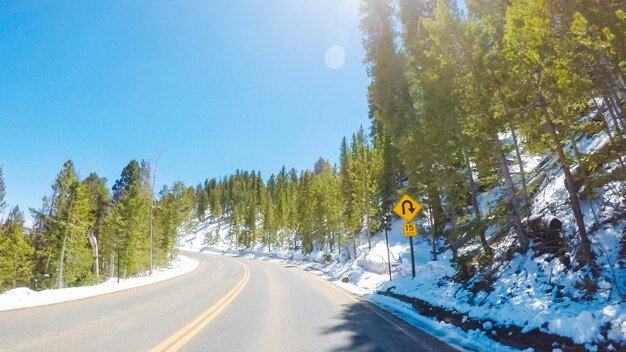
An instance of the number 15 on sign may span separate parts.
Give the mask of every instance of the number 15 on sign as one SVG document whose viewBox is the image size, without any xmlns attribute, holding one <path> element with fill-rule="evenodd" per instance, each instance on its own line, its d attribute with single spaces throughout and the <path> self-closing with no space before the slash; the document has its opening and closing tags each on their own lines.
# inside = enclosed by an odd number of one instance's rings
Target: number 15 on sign
<svg viewBox="0 0 626 352">
<path fill-rule="evenodd" d="M 417 232 L 417 229 L 415 224 L 411 222 L 410 222 L 403 224 L 403 232 L 405 237 L 411 237 L 416 236 Z"/>
</svg>

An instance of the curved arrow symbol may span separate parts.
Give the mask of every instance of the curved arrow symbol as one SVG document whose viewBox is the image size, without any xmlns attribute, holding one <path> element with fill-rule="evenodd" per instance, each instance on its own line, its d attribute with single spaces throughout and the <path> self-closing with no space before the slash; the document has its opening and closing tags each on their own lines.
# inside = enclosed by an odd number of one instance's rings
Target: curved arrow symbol
<svg viewBox="0 0 626 352">
<path fill-rule="evenodd" d="M 405 205 L 408 204 L 408 210 L 411 212 L 408 214 L 413 214 L 413 213 L 415 210 L 414 206 L 413 208 L 413 204 L 410 200 L 406 200 L 402 202 L 401 206 L 402 210 L 402 214 L 405 215 L 406 213 Z"/>
</svg>

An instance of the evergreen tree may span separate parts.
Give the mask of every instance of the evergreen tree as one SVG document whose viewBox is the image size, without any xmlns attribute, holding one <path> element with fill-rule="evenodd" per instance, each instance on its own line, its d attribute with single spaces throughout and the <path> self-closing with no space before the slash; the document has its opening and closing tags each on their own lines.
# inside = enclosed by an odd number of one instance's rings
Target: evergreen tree
<svg viewBox="0 0 626 352">
<path fill-rule="evenodd" d="M 344 202 L 342 215 L 344 220 L 343 221 L 346 230 L 349 229 L 353 216 L 353 194 L 351 181 L 350 164 L 350 157 L 346 138 L 344 137 L 341 142 L 339 159 L 340 163 L 339 175 L 342 198 Z M 348 236 L 344 233 L 338 235 L 338 240 L 337 247 L 340 255 L 342 240 Z"/>
<path fill-rule="evenodd" d="M 178 230 L 188 215 L 193 210 L 196 200 L 195 193 L 193 188 L 186 188 L 182 181 L 177 181 L 170 187 L 164 186 L 159 194 L 159 200 L 155 207 L 155 222 L 156 226 L 155 247 L 155 260 L 158 265 L 163 265 L 167 264 L 169 260 L 173 258 L 177 252 L 176 247 Z"/>
<path fill-rule="evenodd" d="M 315 215 L 314 211 L 315 207 L 313 183 L 314 175 L 311 171 L 305 170 L 300 174 L 297 190 L 297 200 L 294 214 L 295 218 L 294 221 L 296 225 L 296 234 L 299 236 L 303 252 L 307 254 L 313 252 L 314 238 L 317 235 L 316 230 Z"/>
<path fill-rule="evenodd" d="M 551 142 L 551 148 L 557 153 L 565 178 L 565 184 L 582 244 L 582 249 L 587 263 L 594 265 L 594 256 L 587 233 L 575 182 L 571 170 L 571 161 L 562 145 L 564 136 L 570 136 L 573 128 L 580 125 L 580 107 L 592 98 L 577 88 L 588 86 L 588 76 L 574 69 L 579 66 L 576 61 L 580 58 L 575 48 L 572 38 L 560 34 L 565 33 L 557 28 L 559 23 L 551 13 L 545 0 L 516 0 L 507 12 L 506 33 L 506 40 L 509 56 L 516 60 L 513 70 L 519 76 L 526 77 L 531 85 L 526 92 L 537 103 L 536 118 L 541 119 Z"/>
<path fill-rule="evenodd" d="M 52 187 L 53 191 L 50 204 L 44 203 L 45 213 L 39 214 L 44 222 L 41 240 L 43 247 L 48 249 L 45 272 L 52 272 L 52 276 L 57 287 L 73 286 L 82 284 L 90 281 L 91 270 L 93 263 L 93 257 L 89 242 L 87 229 L 89 220 L 88 203 L 86 192 L 74 168 L 72 161 L 67 161 L 58 175 Z"/>
<path fill-rule="evenodd" d="M 197 196 L 196 202 L 197 206 L 196 207 L 196 215 L 197 219 L 201 222 L 205 221 L 205 215 L 207 211 L 209 204 L 208 205 L 209 199 L 208 201 L 209 196 L 207 190 L 203 188 L 202 184 L 198 184 L 196 187 L 196 198 Z"/>
<path fill-rule="evenodd" d="M 124 277 L 131 276 L 149 268 L 149 262 L 148 223 L 151 191 L 145 188 L 145 177 L 141 174 L 146 168 L 141 168 L 137 160 L 132 160 L 123 170 L 120 178 L 116 182 L 113 188 L 113 198 L 114 206 L 108 222 L 108 231 L 112 238 L 113 252 L 111 258 L 111 267 L 116 264 L 112 260 L 118 261 L 117 265 L 120 269 L 120 275 Z"/>
<path fill-rule="evenodd" d="M 2 166 L 0 164 L 0 223 L 3 221 L 4 217 L 4 212 L 6 207 L 6 203 L 5 199 L 6 195 L 6 189 L 3 172 Z"/>
<path fill-rule="evenodd" d="M 275 214 L 276 210 L 273 199 L 274 199 L 273 193 L 275 192 L 276 185 L 275 176 L 272 174 L 268 180 L 265 194 L 263 195 L 262 218 L 262 228 L 261 226 L 262 235 L 261 240 L 262 244 L 268 247 L 268 251 L 271 251 L 273 245 L 276 245 L 277 223 Z"/>
<path fill-rule="evenodd" d="M 315 240 L 322 249 L 328 243 L 330 252 L 332 252 L 334 239 L 335 234 L 341 230 L 342 210 L 342 201 L 339 180 L 336 173 L 327 161 L 320 159 L 316 164 L 316 170 L 320 173 L 315 175 L 313 183 L 314 218 L 316 230 Z"/>
<path fill-rule="evenodd" d="M 16 205 L 8 215 L 6 222 L 0 226 L 0 292 L 10 288 L 22 286 L 29 286 L 33 268 L 34 268 L 31 257 L 34 252 L 34 248 L 29 245 L 25 239 L 23 231 L 24 221 L 23 214 Z"/>
<path fill-rule="evenodd" d="M 93 253 L 93 260 L 94 262 L 93 273 L 99 277 L 102 264 L 107 262 L 101 262 L 101 253 L 103 250 L 105 254 L 111 251 L 110 245 L 110 241 L 102 241 L 103 237 L 108 240 L 104 234 L 105 220 L 111 210 L 112 202 L 109 190 L 106 185 L 106 178 L 100 178 L 96 173 L 92 173 L 82 181 L 82 186 L 85 190 L 88 206 L 88 212 L 85 225 L 86 225 L 91 248 Z M 106 266 L 102 269 L 107 270 Z M 104 242 L 104 246 L 100 243 Z"/>
<path fill-rule="evenodd" d="M 492 179 L 491 175 L 495 164 L 504 182 L 507 200 L 512 210 L 512 219 L 521 253 L 529 249 L 529 241 L 522 225 L 523 210 L 506 158 L 507 153 L 498 133 L 504 132 L 513 121 L 513 116 L 511 107 L 513 103 L 509 97 L 515 97 L 511 92 L 519 88 L 512 86 L 517 79 L 508 70 L 509 63 L 505 56 L 504 32 L 505 14 L 508 8 L 508 1 L 468 1 L 469 19 L 465 27 L 465 60 L 467 66 L 463 88 L 464 122 L 464 133 L 469 140 L 474 160 L 481 176 L 487 180 Z M 481 240 L 484 248 L 489 251 L 484 236 L 481 231 Z"/>
</svg>

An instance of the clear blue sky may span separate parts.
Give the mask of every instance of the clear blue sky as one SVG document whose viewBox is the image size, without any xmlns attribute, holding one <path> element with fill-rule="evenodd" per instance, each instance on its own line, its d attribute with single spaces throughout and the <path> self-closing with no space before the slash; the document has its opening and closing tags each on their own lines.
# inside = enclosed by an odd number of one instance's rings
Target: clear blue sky
<svg viewBox="0 0 626 352">
<path fill-rule="evenodd" d="M 65 160 L 72 159 L 83 178 L 93 171 L 108 179 L 110 187 L 130 159 L 159 159 L 157 181 L 160 185 L 178 180 L 194 185 L 205 179 L 233 173 L 237 169 L 260 170 L 265 178 L 284 166 L 300 170 L 311 167 L 319 156 L 337 162 L 340 139 L 356 131 L 360 125 L 368 127 L 366 92 L 368 81 L 364 67 L 357 0 L 171 1 L 0 1 L 0 164 L 4 168 L 8 204 L 38 208 Z M 345 53 L 345 62 L 341 66 L 341 48 Z M 327 59 L 327 51 L 338 56 Z"/>
</svg>

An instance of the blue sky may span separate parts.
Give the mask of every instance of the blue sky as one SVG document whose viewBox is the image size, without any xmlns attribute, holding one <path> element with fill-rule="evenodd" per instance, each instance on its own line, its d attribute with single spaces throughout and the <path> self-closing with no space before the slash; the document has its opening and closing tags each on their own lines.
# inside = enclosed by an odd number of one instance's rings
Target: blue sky
<svg viewBox="0 0 626 352">
<path fill-rule="evenodd" d="M 173 1 L 9 1 L 0 1 L 0 164 L 4 169 L 8 204 L 38 208 L 65 160 L 72 159 L 83 178 L 93 171 L 108 179 L 111 186 L 130 159 L 155 160 L 159 155 L 157 181 L 160 185 L 178 180 L 194 185 L 205 179 L 230 174 L 237 169 L 260 170 L 265 178 L 284 166 L 299 169 L 310 168 L 320 156 L 336 162 L 341 138 L 368 126 L 366 94 L 368 81 L 364 67 L 357 0 Z M 326 51 L 335 44 L 345 52 L 345 62 L 336 70 L 326 64 Z M 342 63 L 339 55 L 328 64 L 334 68 Z"/>
</svg>

